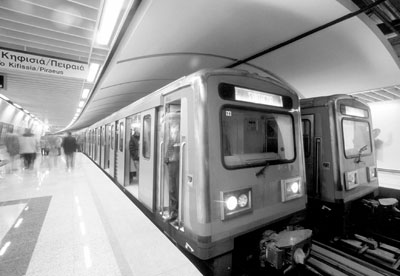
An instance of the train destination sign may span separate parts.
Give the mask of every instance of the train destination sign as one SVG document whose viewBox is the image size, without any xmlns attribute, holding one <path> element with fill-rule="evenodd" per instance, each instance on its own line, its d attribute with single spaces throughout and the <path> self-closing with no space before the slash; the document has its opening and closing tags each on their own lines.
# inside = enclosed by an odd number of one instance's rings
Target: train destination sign
<svg viewBox="0 0 400 276">
<path fill-rule="evenodd" d="M 235 100 L 266 105 L 281 107 L 283 107 L 283 104 L 282 97 L 280 96 L 264 92 L 257 91 L 244 88 L 236 87 L 235 88 Z"/>
<path fill-rule="evenodd" d="M 16 70 L 26 72 L 38 73 L 56 76 L 65 77 L 69 77 L 83 79 L 87 78 L 88 70 L 88 64 L 84 63 L 77 62 L 30 54 L 8 50 L 0 49 L 0 69 L 7 70 Z"/>
<path fill-rule="evenodd" d="M 343 105 L 341 107 L 341 112 L 346 115 L 351 116 L 366 118 L 368 117 L 368 113 L 366 110 L 359 108 L 352 107 Z"/>
</svg>

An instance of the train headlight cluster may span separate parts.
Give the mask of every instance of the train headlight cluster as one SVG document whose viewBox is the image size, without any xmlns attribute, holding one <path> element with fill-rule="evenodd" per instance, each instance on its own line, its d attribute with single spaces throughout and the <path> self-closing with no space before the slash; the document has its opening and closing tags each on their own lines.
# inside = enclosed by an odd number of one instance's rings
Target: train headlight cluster
<svg viewBox="0 0 400 276">
<path fill-rule="evenodd" d="M 373 181 L 377 179 L 377 170 L 376 166 L 369 166 L 371 167 L 367 167 L 367 172 L 368 182 L 369 182 Z"/>
<path fill-rule="evenodd" d="M 357 171 L 350 171 L 345 173 L 345 186 L 346 190 L 350 190 L 358 186 L 359 184 Z"/>
<path fill-rule="evenodd" d="M 251 188 L 246 188 L 248 189 L 244 189 L 233 191 L 225 192 L 221 192 L 221 200 L 223 204 L 221 204 L 221 210 L 222 220 L 223 220 L 237 216 L 252 210 L 251 194 L 252 192 Z"/>
<path fill-rule="evenodd" d="M 302 182 L 301 177 L 296 178 L 281 180 L 281 190 L 282 202 L 288 201 L 299 197 L 303 196 Z"/>
</svg>

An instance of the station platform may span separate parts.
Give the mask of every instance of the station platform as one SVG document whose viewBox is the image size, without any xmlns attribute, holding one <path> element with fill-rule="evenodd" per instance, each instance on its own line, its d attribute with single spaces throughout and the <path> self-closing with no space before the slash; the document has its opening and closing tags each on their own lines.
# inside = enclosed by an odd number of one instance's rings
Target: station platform
<svg viewBox="0 0 400 276">
<path fill-rule="evenodd" d="M 37 156 L 35 167 L 31 170 L 18 169 L 13 171 L 2 169 L 0 181 L 0 275 L 8 276 L 21 275 L 37 276 L 88 275 L 128 275 L 144 276 L 149 275 L 202 275 L 197 269 L 185 256 L 118 188 L 105 174 L 82 153 L 76 153 L 75 170 L 66 171 L 64 156 L 59 156 L 57 166 L 52 166 L 48 156 Z"/>
<path fill-rule="evenodd" d="M 381 187 L 393 189 L 398 190 L 400 190 L 400 173 L 396 172 L 384 171 L 380 171 L 378 172 L 379 186 Z"/>
</svg>

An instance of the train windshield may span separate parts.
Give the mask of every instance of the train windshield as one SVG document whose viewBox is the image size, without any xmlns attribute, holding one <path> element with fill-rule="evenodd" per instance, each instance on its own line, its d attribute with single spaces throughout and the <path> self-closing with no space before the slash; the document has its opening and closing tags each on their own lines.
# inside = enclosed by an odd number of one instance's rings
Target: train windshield
<svg viewBox="0 0 400 276">
<path fill-rule="evenodd" d="M 372 149 L 371 145 L 371 141 L 370 128 L 369 123 L 365 121 L 359 121 L 347 119 L 343 119 L 342 124 L 343 132 L 344 146 L 345 154 L 346 158 L 351 158 L 359 156 L 371 154 Z"/>
<path fill-rule="evenodd" d="M 262 165 L 269 161 L 273 164 L 287 162 L 295 158 L 294 134 L 294 125 L 292 116 L 288 114 L 274 113 L 256 110 L 247 110 L 229 107 L 222 109 L 221 119 L 222 117 L 222 148 L 224 165 L 228 168 L 235 168 Z"/>
</svg>

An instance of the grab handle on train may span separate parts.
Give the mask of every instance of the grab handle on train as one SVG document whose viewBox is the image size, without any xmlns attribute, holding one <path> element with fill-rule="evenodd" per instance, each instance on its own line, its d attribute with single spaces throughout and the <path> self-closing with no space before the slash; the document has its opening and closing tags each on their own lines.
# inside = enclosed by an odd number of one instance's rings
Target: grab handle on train
<svg viewBox="0 0 400 276">
<path fill-rule="evenodd" d="M 320 158 L 321 152 L 321 138 L 316 138 L 316 145 L 315 164 L 315 194 L 318 198 L 320 195 L 320 164 L 321 156 Z"/>
<path fill-rule="evenodd" d="M 179 168 L 179 191 L 178 208 L 179 212 L 178 213 L 178 221 L 179 225 L 181 225 L 182 219 L 182 195 L 183 177 L 183 172 L 184 160 L 183 161 L 184 154 L 184 149 L 186 145 L 186 142 L 182 142 L 180 145 L 180 149 Z"/>
<path fill-rule="evenodd" d="M 159 177 L 158 181 L 159 189 L 159 195 L 160 203 L 159 207 L 160 213 L 162 216 L 164 212 L 164 207 L 163 209 L 164 203 L 164 179 L 163 174 L 164 170 L 164 166 L 163 162 L 164 158 L 164 143 L 162 140 L 160 143 L 159 165 L 158 172 Z"/>
</svg>

